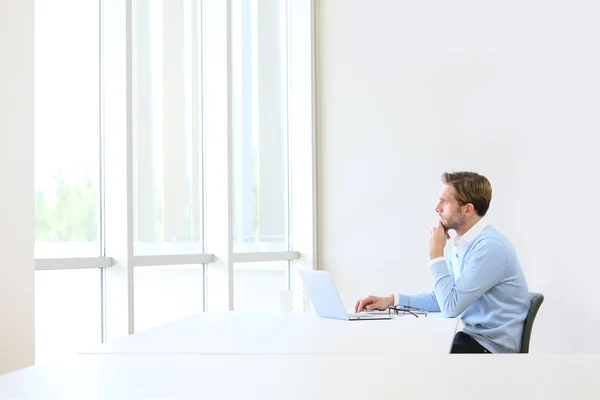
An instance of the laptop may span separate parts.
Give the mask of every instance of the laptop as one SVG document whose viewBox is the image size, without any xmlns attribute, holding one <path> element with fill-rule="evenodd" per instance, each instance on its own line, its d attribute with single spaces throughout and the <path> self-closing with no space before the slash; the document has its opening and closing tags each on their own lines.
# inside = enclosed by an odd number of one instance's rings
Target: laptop
<svg viewBox="0 0 600 400">
<path fill-rule="evenodd" d="M 387 313 L 367 312 L 363 312 L 356 314 L 348 314 L 339 295 L 331 277 L 328 271 L 316 270 L 299 270 L 298 272 L 310 297 L 311 301 L 316 312 L 319 317 L 353 321 L 358 320 L 374 320 L 391 319 L 393 316 Z"/>
</svg>

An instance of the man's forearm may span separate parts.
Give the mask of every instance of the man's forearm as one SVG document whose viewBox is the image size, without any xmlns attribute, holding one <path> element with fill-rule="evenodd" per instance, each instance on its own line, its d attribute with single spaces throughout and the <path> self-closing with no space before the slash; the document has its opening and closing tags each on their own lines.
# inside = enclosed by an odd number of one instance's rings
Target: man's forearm
<svg viewBox="0 0 600 400">
<path fill-rule="evenodd" d="M 422 293 L 410 295 L 399 294 L 395 296 L 395 300 L 397 305 L 409 306 L 418 308 L 424 311 L 435 312 L 439 312 L 440 310 L 436 297 L 434 292 L 425 292 L 427 293 Z"/>
</svg>

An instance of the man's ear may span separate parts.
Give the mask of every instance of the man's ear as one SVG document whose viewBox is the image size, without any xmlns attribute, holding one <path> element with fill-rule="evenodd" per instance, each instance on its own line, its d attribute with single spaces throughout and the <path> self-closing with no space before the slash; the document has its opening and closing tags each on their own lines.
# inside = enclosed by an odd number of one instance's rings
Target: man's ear
<svg viewBox="0 0 600 400">
<path fill-rule="evenodd" d="M 466 205 L 468 213 L 470 214 L 474 214 L 476 212 L 473 204 L 471 203 L 469 203 Z"/>
</svg>

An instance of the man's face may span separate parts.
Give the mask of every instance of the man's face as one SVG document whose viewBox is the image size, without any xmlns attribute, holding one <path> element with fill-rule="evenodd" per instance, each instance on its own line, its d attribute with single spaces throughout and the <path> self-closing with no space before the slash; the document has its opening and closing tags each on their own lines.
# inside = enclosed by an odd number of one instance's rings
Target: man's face
<svg viewBox="0 0 600 400">
<path fill-rule="evenodd" d="M 466 216 L 464 212 L 464 207 L 460 207 L 455 197 L 455 190 L 453 186 L 444 184 L 439 197 L 439 201 L 435 209 L 439 216 L 443 226 L 444 226 L 446 231 L 453 229 L 459 229 L 466 223 Z"/>
</svg>

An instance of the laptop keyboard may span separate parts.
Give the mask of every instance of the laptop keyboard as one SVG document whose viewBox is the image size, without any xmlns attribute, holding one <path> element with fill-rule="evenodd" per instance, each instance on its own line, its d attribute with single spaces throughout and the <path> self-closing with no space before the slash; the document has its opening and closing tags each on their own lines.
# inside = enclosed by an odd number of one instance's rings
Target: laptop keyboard
<svg viewBox="0 0 600 400">
<path fill-rule="evenodd" d="M 389 314 L 387 313 L 360 313 L 356 314 L 348 314 L 349 318 L 354 319 L 385 319 L 389 318 Z"/>
</svg>

